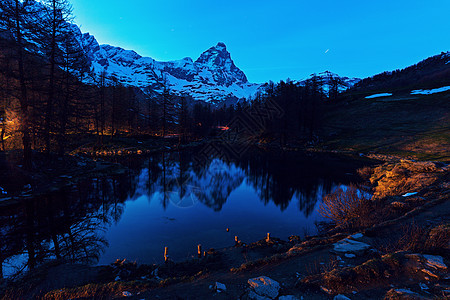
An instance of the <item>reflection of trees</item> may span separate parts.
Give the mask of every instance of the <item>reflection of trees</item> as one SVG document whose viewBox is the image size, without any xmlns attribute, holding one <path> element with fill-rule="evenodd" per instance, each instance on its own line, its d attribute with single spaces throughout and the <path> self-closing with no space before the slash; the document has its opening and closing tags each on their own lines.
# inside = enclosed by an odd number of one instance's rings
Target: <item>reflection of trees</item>
<svg viewBox="0 0 450 300">
<path fill-rule="evenodd" d="M 287 208 L 290 202 L 294 199 L 298 202 L 299 208 L 307 217 L 313 212 L 317 201 L 325 194 L 329 193 L 335 183 L 345 183 L 349 180 L 343 174 L 353 171 L 358 167 L 348 161 L 321 156 L 313 157 L 296 153 L 256 151 L 247 151 L 245 156 L 241 157 L 234 162 L 228 162 L 212 157 L 199 163 L 195 163 L 195 154 L 186 151 L 169 153 L 163 153 L 150 157 L 146 163 L 138 181 L 145 179 L 146 185 L 145 191 L 137 191 L 140 195 L 145 194 L 149 195 L 151 199 L 158 198 L 165 209 L 170 201 L 175 205 L 191 201 L 199 201 L 216 211 L 220 211 L 230 195 L 242 182 L 246 178 L 248 183 L 254 187 L 259 197 L 265 204 L 272 202 L 283 210 Z"/>
<path fill-rule="evenodd" d="M 334 183 L 347 181 L 342 176 L 346 170 L 350 172 L 352 167 L 346 167 L 342 165 L 335 167 L 329 167 L 330 160 L 320 157 L 315 159 L 302 155 L 291 154 L 284 152 L 276 153 L 260 151 L 250 152 L 245 156 L 234 162 L 226 162 L 212 157 L 200 164 L 190 163 L 194 160 L 191 153 L 185 152 L 164 153 L 150 157 L 140 176 L 146 178 L 147 186 L 145 193 L 160 200 L 165 209 L 170 201 L 175 204 L 191 201 L 199 201 L 216 211 L 220 211 L 230 195 L 242 182 L 246 177 L 249 184 L 253 186 L 261 200 L 266 204 L 272 202 L 282 210 L 286 209 L 293 199 L 298 199 L 298 207 L 307 217 L 313 212 L 317 201 L 325 194 L 330 192 Z"/>
<path fill-rule="evenodd" d="M 83 262 L 88 263 L 97 261 L 102 251 L 107 245 L 107 241 L 101 236 L 101 232 L 106 229 L 107 220 L 104 219 L 101 214 L 97 213 L 89 214 L 79 220 L 70 226 L 66 233 L 59 235 L 58 243 L 60 250 L 60 256 L 72 262 Z"/>
<path fill-rule="evenodd" d="M 330 192 L 334 182 L 337 180 L 345 180 L 341 175 L 342 169 L 336 170 L 330 173 L 330 167 L 325 159 L 321 157 L 315 160 L 307 156 L 284 152 L 278 153 L 270 152 L 258 151 L 257 156 L 253 151 L 241 159 L 238 163 L 241 168 L 248 169 L 248 181 L 255 189 L 258 193 L 260 198 L 266 203 L 272 201 L 282 210 L 286 209 L 293 198 L 298 199 L 300 210 L 307 216 L 313 212 L 316 202 L 321 199 L 322 193 L 326 193 Z"/>
<path fill-rule="evenodd" d="M 209 187 L 200 189 L 199 199 L 210 207 L 220 210 L 229 195 L 238 185 L 233 184 L 240 171 L 247 177 L 247 182 L 254 187 L 259 197 L 265 204 L 272 202 L 282 210 L 286 209 L 293 199 L 298 199 L 298 207 L 307 217 L 313 212 L 317 201 L 325 194 L 329 193 L 335 183 L 340 182 L 344 183 L 349 180 L 343 174 L 354 171 L 357 166 L 341 159 L 334 159 L 322 156 L 313 157 L 296 153 L 257 151 L 247 151 L 245 156 L 241 157 L 233 163 L 221 163 L 227 171 L 220 173 L 208 171 L 211 162 L 206 162 L 194 171 L 200 179 L 205 171 L 211 176 Z M 205 169 L 204 165 L 209 166 Z"/>
<path fill-rule="evenodd" d="M 140 180 L 145 180 L 147 183 L 147 193 L 152 198 L 156 196 L 161 202 L 165 210 L 170 201 L 175 205 L 185 207 L 199 201 L 219 212 L 228 198 L 232 191 L 236 189 L 242 182 L 244 177 L 244 172 L 238 168 L 233 164 L 227 164 L 219 160 L 211 160 L 201 167 L 196 166 L 192 162 L 192 158 L 191 153 L 185 152 L 175 152 L 171 153 L 163 153 L 159 155 L 151 157 L 146 164 L 147 169 L 142 171 Z"/>
<path fill-rule="evenodd" d="M 78 184 L 77 188 L 68 188 L 52 194 L 24 200 L 14 205 L 9 206 L 0 211 L 0 243 L 1 247 L 0 262 L 8 261 L 12 257 L 18 257 L 27 258 L 22 266 L 32 269 L 37 265 L 49 259 L 59 259 L 70 262 L 95 262 L 108 244 L 103 236 L 105 229 L 113 222 L 117 222 L 124 211 L 124 202 L 130 193 L 134 194 L 126 177 L 113 179 L 109 178 L 87 180 Z"/>
</svg>

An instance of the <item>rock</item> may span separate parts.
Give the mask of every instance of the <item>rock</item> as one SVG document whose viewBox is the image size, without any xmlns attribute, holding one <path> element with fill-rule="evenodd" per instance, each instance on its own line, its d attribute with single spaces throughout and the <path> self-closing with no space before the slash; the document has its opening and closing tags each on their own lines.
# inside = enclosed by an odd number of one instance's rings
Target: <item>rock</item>
<svg viewBox="0 0 450 300">
<path fill-rule="evenodd" d="M 354 252 L 363 251 L 369 249 L 371 246 L 365 243 L 352 240 L 347 238 L 340 241 L 334 244 L 334 251 L 341 252 Z"/>
<path fill-rule="evenodd" d="M 442 257 L 440 256 L 430 255 L 426 255 L 424 254 L 423 256 L 426 260 L 425 264 L 430 267 L 432 267 L 436 269 L 447 269 L 447 267 L 444 262 Z"/>
<path fill-rule="evenodd" d="M 281 296 L 277 299 L 280 300 L 298 300 L 298 298 L 292 295 L 284 295 L 286 296 Z"/>
<path fill-rule="evenodd" d="M 335 300 L 352 300 L 344 295 L 340 294 L 338 295 L 337 295 L 332 299 Z"/>
<path fill-rule="evenodd" d="M 276 281 L 270 278 L 265 276 L 260 276 L 262 277 L 253 278 L 248 280 L 248 283 L 255 293 L 259 295 L 259 296 L 268 297 L 272 299 L 278 296 L 279 288 L 280 290 L 280 284 Z"/>
<path fill-rule="evenodd" d="M 347 258 L 354 258 L 357 256 L 355 254 L 349 253 L 345 253 L 344 257 L 345 256 Z"/>
<path fill-rule="evenodd" d="M 410 290 L 405 288 L 406 289 L 392 289 L 387 292 L 384 298 L 386 300 L 393 299 L 391 300 L 398 299 L 419 300 L 425 299 L 427 299 Z"/>
<path fill-rule="evenodd" d="M 214 286 L 214 290 L 219 293 L 221 292 L 225 292 L 226 290 L 226 285 L 218 282 L 216 282 Z"/>
<path fill-rule="evenodd" d="M 363 237 L 363 234 L 362 233 L 358 233 L 356 234 L 355 234 L 351 236 L 349 236 L 353 239 L 359 239 Z"/>
<path fill-rule="evenodd" d="M 131 297 L 132 295 L 133 294 L 127 291 L 123 291 L 125 292 L 122 292 L 122 295 L 125 297 Z"/>
<path fill-rule="evenodd" d="M 320 286 L 320 289 L 324 292 L 330 295 L 334 293 L 333 292 L 332 290 L 327 288 L 323 286 Z"/>
<path fill-rule="evenodd" d="M 430 271 L 431 270 L 426 269 L 422 269 L 421 271 L 426 274 L 434 278 L 439 279 L 439 276 L 438 276 Z"/>
<path fill-rule="evenodd" d="M 257 294 L 252 290 L 250 291 L 249 291 L 247 295 L 248 297 L 248 299 L 257 300 L 270 300 L 273 298 L 264 297 L 266 296 L 261 296 Z"/>
</svg>

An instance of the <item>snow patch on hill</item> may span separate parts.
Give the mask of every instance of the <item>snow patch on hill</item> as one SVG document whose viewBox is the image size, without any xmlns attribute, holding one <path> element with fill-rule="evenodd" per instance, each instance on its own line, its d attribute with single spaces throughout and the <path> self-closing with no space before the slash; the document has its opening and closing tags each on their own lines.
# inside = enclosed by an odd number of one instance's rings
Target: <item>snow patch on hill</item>
<svg viewBox="0 0 450 300">
<path fill-rule="evenodd" d="M 370 99 L 382 97 L 387 97 L 392 96 L 392 93 L 378 93 L 380 94 L 369 95 L 371 96 L 366 96 L 365 99 Z"/>
<path fill-rule="evenodd" d="M 428 95 L 438 93 L 445 92 L 450 90 L 450 86 L 446 86 L 444 87 L 427 90 L 415 90 L 411 91 L 411 94 L 414 95 Z"/>
</svg>

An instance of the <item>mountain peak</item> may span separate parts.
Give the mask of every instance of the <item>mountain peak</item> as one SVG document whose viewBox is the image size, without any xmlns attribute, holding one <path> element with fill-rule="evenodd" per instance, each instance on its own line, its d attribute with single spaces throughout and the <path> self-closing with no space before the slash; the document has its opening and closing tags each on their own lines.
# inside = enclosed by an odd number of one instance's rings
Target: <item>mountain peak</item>
<svg viewBox="0 0 450 300">
<path fill-rule="evenodd" d="M 230 54 L 227 50 L 226 45 L 222 42 L 218 42 L 217 45 L 210 48 L 201 54 L 199 58 L 194 62 L 197 64 L 202 65 L 213 70 L 220 70 L 215 75 L 215 79 L 221 84 L 228 86 L 234 83 L 234 82 L 247 83 L 247 79 L 244 73 L 240 69 L 236 67 L 232 59 Z"/>
<path fill-rule="evenodd" d="M 198 58 L 196 62 L 199 63 L 208 65 L 213 66 L 222 66 L 226 64 L 228 62 L 232 62 L 230 53 L 227 51 L 226 46 L 223 42 L 219 42 L 217 45 L 210 48 L 201 54 L 199 58 Z"/>
<path fill-rule="evenodd" d="M 218 50 L 219 51 L 227 51 L 225 43 L 221 42 L 218 42 L 216 46 L 214 48 Z"/>
</svg>

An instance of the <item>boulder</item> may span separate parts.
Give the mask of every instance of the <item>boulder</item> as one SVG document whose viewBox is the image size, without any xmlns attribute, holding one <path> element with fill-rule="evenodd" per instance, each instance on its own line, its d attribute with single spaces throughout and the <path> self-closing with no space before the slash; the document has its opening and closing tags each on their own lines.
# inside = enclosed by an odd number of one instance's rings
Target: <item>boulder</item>
<svg viewBox="0 0 450 300">
<path fill-rule="evenodd" d="M 425 264 L 430 267 L 437 269 L 441 269 L 446 270 L 447 268 L 446 264 L 444 262 L 442 257 L 441 256 L 429 255 L 424 254 L 423 257 L 426 259 Z"/>
<path fill-rule="evenodd" d="M 226 285 L 219 282 L 216 282 L 214 286 L 214 290 L 219 293 L 221 292 L 225 292 L 226 290 Z"/>
<path fill-rule="evenodd" d="M 266 297 L 265 296 L 261 296 L 256 293 L 252 290 L 250 291 L 249 291 L 247 295 L 248 297 L 248 299 L 255 300 L 272 300 L 272 298 Z"/>
<path fill-rule="evenodd" d="M 248 280 L 248 283 L 252 289 L 257 295 L 270 298 L 271 299 L 273 299 L 277 297 L 279 292 L 280 286 L 280 284 L 276 281 L 270 278 L 265 276 L 260 276 L 262 277 L 253 278 Z"/>
<path fill-rule="evenodd" d="M 284 295 L 286 296 L 281 296 L 277 299 L 280 300 L 298 300 L 300 299 L 292 295 Z"/>
<path fill-rule="evenodd" d="M 346 238 L 334 244 L 334 251 L 339 252 L 345 252 L 343 253 L 350 252 L 357 252 L 364 251 L 370 248 L 371 246 L 365 243 L 356 241 Z"/>
<path fill-rule="evenodd" d="M 340 294 L 338 295 L 337 295 L 332 299 L 335 300 L 352 300 L 344 295 Z"/>
</svg>

